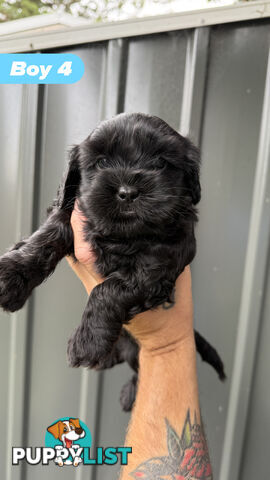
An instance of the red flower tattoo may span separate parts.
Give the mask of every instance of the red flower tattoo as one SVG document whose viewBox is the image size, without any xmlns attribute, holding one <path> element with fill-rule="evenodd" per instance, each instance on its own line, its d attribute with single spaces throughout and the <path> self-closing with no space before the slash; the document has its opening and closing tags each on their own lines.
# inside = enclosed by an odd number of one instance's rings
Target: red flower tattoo
<svg viewBox="0 0 270 480">
<path fill-rule="evenodd" d="M 207 445 L 204 433 L 202 427 L 197 421 L 196 414 L 193 425 L 191 422 L 190 411 L 188 411 L 184 426 L 180 437 L 170 424 L 166 418 L 168 456 L 152 458 L 141 464 L 130 474 L 134 479 L 151 480 L 212 480 L 212 472 Z"/>
</svg>

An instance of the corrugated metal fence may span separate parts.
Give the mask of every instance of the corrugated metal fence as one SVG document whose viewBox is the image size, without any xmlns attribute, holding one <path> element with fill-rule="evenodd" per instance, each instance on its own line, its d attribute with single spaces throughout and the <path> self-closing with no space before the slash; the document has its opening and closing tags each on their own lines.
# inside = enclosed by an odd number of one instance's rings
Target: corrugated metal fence
<svg viewBox="0 0 270 480">
<path fill-rule="evenodd" d="M 185 134 L 189 134 L 202 148 L 202 197 L 198 230 L 198 254 L 192 266 L 193 276 L 196 326 L 218 349 L 225 361 L 228 378 L 226 384 L 221 384 L 212 370 L 198 360 L 201 401 L 215 474 L 221 480 L 250 480 L 269 477 L 268 455 L 270 422 L 269 344 L 270 340 L 270 273 L 268 253 L 269 245 L 270 195 L 269 147 L 270 133 L 270 66 L 269 62 L 270 20 L 262 20 L 163 33 L 140 37 L 114 40 L 80 46 L 71 50 L 84 60 L 85 74 L 81 81 L 70 86 L 0 86 L 0 195 L 1 253 L 22 235 L 29 234 L 45 217 L 46 208 L 55 194 L 66 160 L 67 147 L 82 140 L 101 119 L 122 111 L 141 111 L 158 115 Z M 70 370 L 66 364 L 66 344 L 68 336 L 78 322 L 86 301 L 84 290 L 64 261 L 53 276 L 39 288 L 23 310 L 10 316 L 1 312 L 0 365 L 0 475 L 7 480 L 26 480 L 52 478 L 103 480 L 117 478 L 117 471 L 110 467 L 86 467 L 60 470 L 53 467 L 11 467 L 11 446 L 25 445 L 42 446 L 47 425 L 65 415 L 78 416 L 87 423 L 97 444 L 106 446 L 123 442 L 129 415 L 122 413 L 118 401 L 120 387 L 130 375 L 128 367 L 122 366 L 101 374 L 82 370 Z"/>
</svg>

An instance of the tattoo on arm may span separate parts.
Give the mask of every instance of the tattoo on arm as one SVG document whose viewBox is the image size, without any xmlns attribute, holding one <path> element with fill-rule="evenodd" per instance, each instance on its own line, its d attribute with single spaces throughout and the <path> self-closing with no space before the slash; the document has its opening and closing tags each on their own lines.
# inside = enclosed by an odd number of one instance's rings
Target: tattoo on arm
<svg viewBox="0 0 270 480">
<path fill-rule="evenodd" d="M 168 456 L 165 456 L 152 458 L 142 463 L 130 474 L 134 479 L 151 480 L 213 480 L 211 467 L 208 450 L 203 428 L 198 422 L 195 414 L 194 419 L 194 423 L 191 422 L 190 411 L 188 410 L 184 426 L 180 437 L 166 418 Z"/>
</svg>

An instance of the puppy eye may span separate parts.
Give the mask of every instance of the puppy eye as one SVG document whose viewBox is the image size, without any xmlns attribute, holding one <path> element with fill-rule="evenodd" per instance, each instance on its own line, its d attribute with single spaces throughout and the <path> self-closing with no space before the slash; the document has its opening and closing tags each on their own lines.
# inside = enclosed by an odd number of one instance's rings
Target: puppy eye
<svg viewBox="0 0 270 480">
<path fill-rule="evenodd" d="M 162 158 L 158 158 L 155 160 L 154 167 L 156 169 L 160 169 L 160 170 L 164 168 L 166 164 L 166 161 Z"/>
<path fill-rule="evenodd" d="M 99 168 L 105 168 L 109 166 L 109 162 L 107 158 L 103 157 L 99 159 L 98 160 L 96 164 Z"/>
<path fill-rule="evenodd" d="M 64 433 L 67 432 L 67 428 L 65 428 L 63 429 Z"/>
</svg>

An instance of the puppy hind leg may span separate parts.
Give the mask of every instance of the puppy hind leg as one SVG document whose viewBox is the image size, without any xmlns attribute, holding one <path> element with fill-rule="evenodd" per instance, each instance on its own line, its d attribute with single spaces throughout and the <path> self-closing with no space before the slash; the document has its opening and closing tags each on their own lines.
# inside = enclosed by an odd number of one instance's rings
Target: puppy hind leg
<svg viewBox="0 0 270 480">
<path fill-rule="evenodd" d="M 138 378 L 139 362 L 139 347 L 137 343 L 133 337 L 127 332 L 128 337 L 129 337 L 127 341 L 123 350 L 123 355 L 125 359 L 130 366 L 135 372 L 135 373 L 127 383 L 123 387 L 120 394 L 120 403 L 122 407 L 123 411 L 127 412 L 131 411 L 135 402 L 137 391 Z"/>
<path fill-rule="evenodd" d="M 73 235 L 69 221 L 70 217 L 67 213 L 62 210 L 58 210 L 51 213 L 46 222 L 35 232 L 28 238 L 18 243 L 9 251 L 0 258 L 0 306 L 7 311 L 13 312 L 22 308 L 25 302 L 30 295 L 33 289 L 44 281 L 54 270 L 59 261 L 66 255 L 73 252 Z"/>
<path fill-rule="evenodd" d="M 132 377 L 122 388 L 120 395 L 120 403 L 122 407 L 123 411 L 127 412 L 131 411 L 135 402 L 137 390 L 138 379 L 138 375 L 136 372 Z"/>
<path fill-rule="evenodd" d="M 97 370 L 102 370 L 111 368 L 122 363 L 127 362 L 132 369 L 136 372 L 138 371 L 138 358 L 139 348 L 137 343 L 133 337 L 129 334 L 125 328 L 122 328 L 120 335 L 118 339 L 114 345 L 112 350 L 110 354 L 106 357 L 100 361 L 100 362 L 96 367 Z"/>
<path fill-rule="evenodd" d="M 121 341 L 119 345 L 119 349 L 121 350 L 121 355 L 122 357 L 137 374 L 139 367 L 139 346 L 138 344 L 132 335 L 124 328 L 122 330 L 122 336 Z"/>
<path fill-rule="evenodd" d="M 125 328 L 122 328 L 121 333 L 113 348 L 111 353 L 104 359 L 100 363 L 95 369 L 100 370 L 111 368 L 126 361 L 132 369 L 136 372 L 128 382 L 122 387 L 120 395 L 120 401 L 123 411 L 130 412 L 135 402 L 137 388 L 138 370 L 139 366 L 138 362 L 139 348 L 138 344 Z"/>
</svg>

